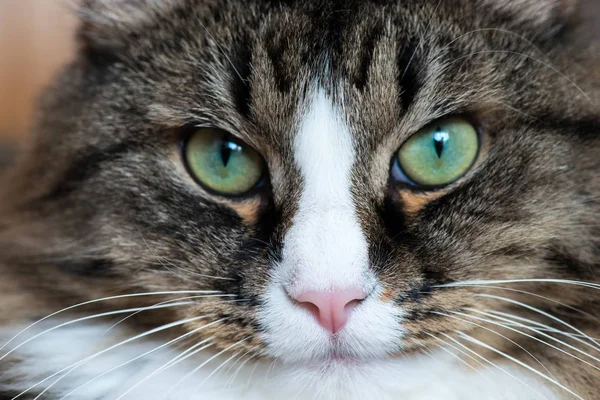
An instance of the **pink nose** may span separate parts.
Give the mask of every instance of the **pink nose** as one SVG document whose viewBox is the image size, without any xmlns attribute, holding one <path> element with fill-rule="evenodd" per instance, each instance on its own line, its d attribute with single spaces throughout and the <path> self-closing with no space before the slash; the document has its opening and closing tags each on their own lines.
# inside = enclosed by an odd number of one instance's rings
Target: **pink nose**
<svg viewBox="0 0 600 400">
<path fill-rule="evenodd" d="M 335 334 L 345 326 L 350 312 L 361 300 L 365 299 L 366 295 L 364 291 L 356 288 L 341 291 L 327 292 L 304 292 L 295 297 L 295 300 L 305 306 L 315 317 L 322 327 L 333 334 Z"/>
</svg>

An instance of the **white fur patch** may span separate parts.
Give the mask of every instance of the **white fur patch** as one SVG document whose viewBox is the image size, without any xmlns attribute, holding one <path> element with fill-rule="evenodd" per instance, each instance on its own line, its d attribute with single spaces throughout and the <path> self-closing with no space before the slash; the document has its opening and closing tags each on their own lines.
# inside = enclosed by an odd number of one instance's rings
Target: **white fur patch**
<svg viewBox="0 0 600 400">
<path fill-rule="evenodd" d="M 535 400 L 539 399 L 556 400 L 560 398 L 519 370 L 506 364 L 500 365 L 505 372 L 490 368 L 475 372 L 457 361 L 454 357 L 443 351 L 432 355 L 392 360 L 374 360 L 363 365 L 333 364 L 322 366 L 308 364 L 298 365 L 274 365 L 270 362 L 236 362 L 233 358 L 214 375 L 214 370 L 231 357 L 231 352 L 217 357 L 183 381 L 181 379 L 214 355 L 214 351 L 207 350 L 157 374 L 153 374 L 188 347 L 173 346 L 151 353 L 127 365 L 119 366 L 164 344 L 154 338 L 129 343 L 79 365 L 52 387 L 43 398 L 58 400 L 79 386 L 86 385 L 66 398 L 81 400 L 115 400 L 138 383 L 144 382 L 123 398 L 131 400 L 264 400 L 298 399 L 333 400 L 481 400 Z M 1 366 L 0 377 L 16 377 L 9 389 L 21 391 L 55 373 L 134 335 L 114 328 L 107 334 L 108 325 L 97 324 L 63 328 L 39 337 L 21 348 L 15 354 L 25 362 L 14 366 Z M 0 330 L 0 341 L 4 341 L 20 329 Z M 36 387 L 43 389 L 49 387 L 60 374 Z M 48 327 L 37 326 L 28 335 L 33 335 Z M 179 383 L 175 391 L 169 391 Z"/>
<path fill-rule="evenodd" d="M 307 103 L 302 105 L 304 113 L 294 143 L 295 152 L 294 157 L 303 179 L 302 193 L 293 224 L 284 240 L 283 259 L 290 278 L 286 288 L 291 295 L 304 291 L 322 291 L 352 287 L 360 287 L 368 291 L 373 289 L 373 282 L 367 279 L 368 263 L 368 244 L 357 219 L 351 193 L 351 170 L 355 160 L 352 136 L 340 111 L 323 90 L 316 89 Z"/>
</svg>

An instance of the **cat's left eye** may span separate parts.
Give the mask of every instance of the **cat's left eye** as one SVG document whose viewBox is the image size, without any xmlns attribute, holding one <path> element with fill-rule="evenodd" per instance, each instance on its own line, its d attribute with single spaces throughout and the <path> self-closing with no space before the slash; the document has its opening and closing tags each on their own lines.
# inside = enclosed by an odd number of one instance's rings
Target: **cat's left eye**
<svg viewBox="0 0 600 400">
<path fill-rule="evenodd" d="M 190 172 L 199 183 L 211 191 L 228 196 L 240 196 L 250 191 L 260 183 L 265 173 L 265 162 L 259 153 L 246 144 L 234 138 L 226 132 L 219 129 L 209 128 L 202 128 L 191 135 L 185 144 L 184 153 L 184 158 Z"/>
<path fill-rule="evenodd" d="M 479 135 L 475 127 L 468 120 L 458 117 L 452 117 L 437 122 L 421 130 L 408 139 L 397 153 L 392 170 L 392 177 L 396 180 L 427 188 L 445 186 L 457 180 L 467 173 L 474 164 L 478 155 L 480 144 Z"/>
</svg>

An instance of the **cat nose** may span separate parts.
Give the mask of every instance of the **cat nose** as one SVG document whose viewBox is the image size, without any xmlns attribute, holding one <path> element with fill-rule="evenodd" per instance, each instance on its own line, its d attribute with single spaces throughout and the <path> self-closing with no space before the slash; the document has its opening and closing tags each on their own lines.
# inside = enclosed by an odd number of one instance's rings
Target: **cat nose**
<svg viewBox="0 0 600 400">
<path fill-rule="evenodd" d="M 294 297 L 296 301 L 310 311 L 323 328 L 332 334 L 336 333 L 344 327 L 348 320 L 349 315 L 356 305 L 366 298 L 366 294 L 362 289 L 356 288 L 350 288 L 350 289 L 328 292 L 311 291 L 303 292 Z"/>
</svg>

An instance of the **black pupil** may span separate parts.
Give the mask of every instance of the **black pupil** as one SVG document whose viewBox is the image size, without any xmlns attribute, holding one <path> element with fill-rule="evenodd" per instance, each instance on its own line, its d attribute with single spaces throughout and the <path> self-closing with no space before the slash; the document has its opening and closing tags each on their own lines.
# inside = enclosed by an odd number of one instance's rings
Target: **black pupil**
<svg viewBox="0 0 600 400">
<path fill-rule="evenodd" d="M 434 133 L 433 137 L 434 145 L 438 158 L 441 158 L 445 147 L 446 142 L 449 140 L 449 136 L 448 132 L 443 131 L 439 126 Z"/>
<path fill-rule="evenodd" d="M 227 167 L 233 153 L 234 152 L 242 152 L 242 147 L 236 143 L 226 138 L 222 140 L 221 149 L 221 156 L 224 167 Z"/>
</svg>

